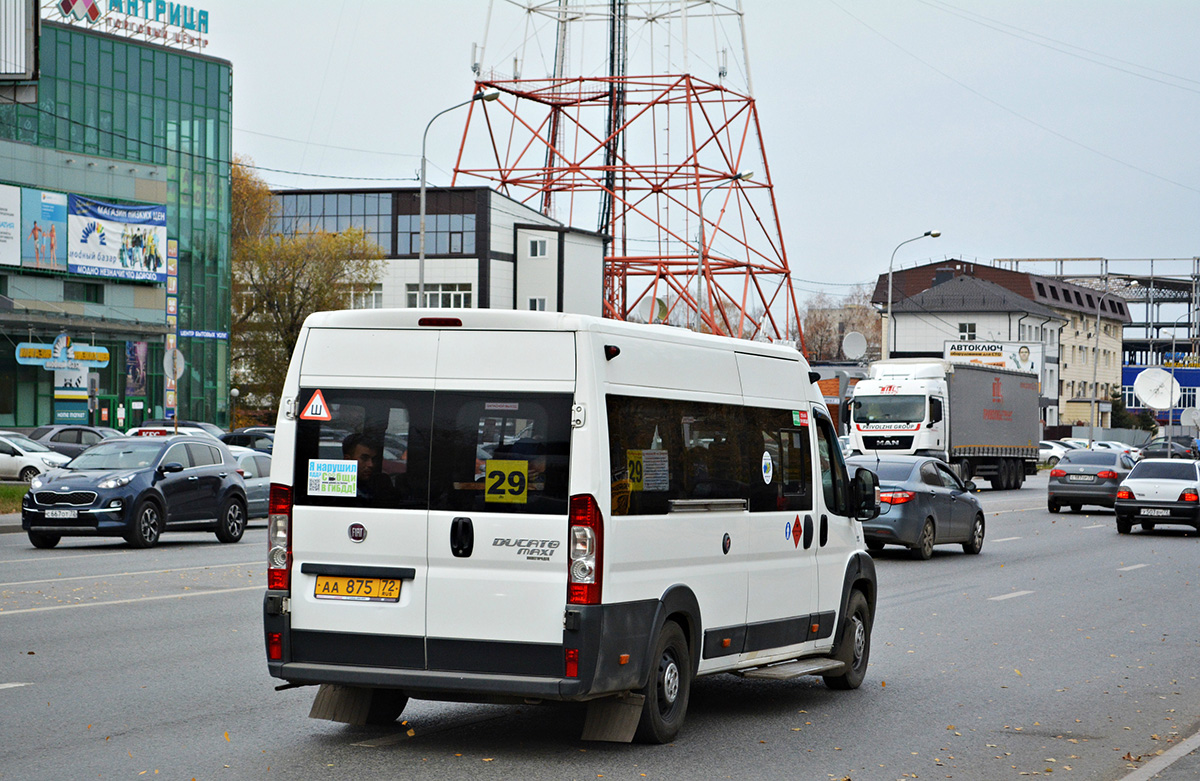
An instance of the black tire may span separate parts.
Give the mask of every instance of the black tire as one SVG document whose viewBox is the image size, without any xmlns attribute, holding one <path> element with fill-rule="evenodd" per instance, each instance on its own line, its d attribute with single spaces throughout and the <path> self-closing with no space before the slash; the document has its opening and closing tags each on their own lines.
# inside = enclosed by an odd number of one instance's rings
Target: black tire
<svg viewBox="0 0 1200 781">
<path fill-rule="evenodd" d="M 366 719 L 366 724 L 373 725 L 385 725 L 393 723 L 399 718 L 406 706 L 409 698 L 400 691 L 387 689 L 373 689 L 371 698 L 371 702 Z"/>
<path fill-rule="evenodd" d="M 225 503 L 219 516 L 215 533 L 218 540 L 223 543 L 236 543 L 241 539 L 245 531 L 247 524 L 246 510 L 244 505 L 238 498 L 230 498 Z"/>
<path fill-rule="evenodd" d="M 971 537 L 968 541 L 963 543 L 962 548 L 966 554 L 976 555 L 980 553 L 983 546 L 985 534 L 985 520 L 982 514 L 976 516 L 973 524 Z"/>
<path fill-rule="evenodd" d="M 1082 504 L 1074 503 L 1070 505 L 1072 512 L 1077 513 L 1082 512 Z"/>
<path fill-rule="evenodd" d="M 1132 521 L 1118 517 L 1116 521 L 1117 530 L 1119 534 L 1130 534 L 1132 530 Z"/>
<path fill-rule="evenodd" d="M 1156 528 L 1154 523 L 1145 523 L 1145 522 L 1141 524 L 1142 530 L 1147 532 L 1152 531 Z"/>
<path fill-rule="evenodd" d="M 862 593 L 856 590 L 851 593 L 847 606 L 841 639 L 836 657 L 845 664 L 843 674 L 835 676 L 824 676 L 824 682 L 828 688 L 838 690 L 848 690 L 858 688 L 864 680 L 869 661 L 872 618 L 867 601 Z"/>
<path fill-rule="evenodd" d="M 1055 501 L 1049 500 L 1047 504 L 1047 508 L 1050 513 L 1059 513 L 1061 508 L 1059 504 Z"/>
<path fill-rule="evenodd" d="M 1053 456 L 1053 455 L 1048 458 L 1046 464 L 1053 468 L 1060 460 L 1057 456 Z"/>
<path fill-rule="evenodd" d="M 31 483 L 35 477 L 39 476 L 39 471 L 36 467 L 28 466 L 21 470 L 19 476 L 22 481 L 26 483 Z"/>
<path fill-rule="evenodd" d="M 884 547 L 884 543 L 873 540 L 868 540 L 864 543 L 869 551 L 876 552 L 883 550 Z"/>
<path fill-rule="evenodd" d="M 164 521 L 161 508 L 154 501 L 146 499 L 139 503 L 136 508 L 133 519 L 133 529 L 125 535 L 126 541 L 132 546 L 138 548 L 149 548 L 157 544 L 163 529 Z"/>
<path fill-rule="evenodd" d="M 935 528 L 932 519 L 927 519 L 922 529 L 921 535 L 918 539 L 917 543 L 910 548 L 913 558 L 920 560 L 929 560 L 932 556 L 935 538 Z"/>
<path fill-rule="evenodd" d="M 37 532 L 31 530 L 27 532 L 28 538 L 33 546 L 40 549 L 49 549 L 54 548 L 59 542 L 62 536 Z"/>
<path fill-rule="evenodd" d="M 646 685 L 640 692 L 645 698 L 635 738 L 638 742 L 663 744 L 674 740 L 683 723 L 689 699 L 693 671 L 688 645 L 682 629 L 674 621 L 668 621 L 660 631 L 652 658 L 652 668 Z"/>
</svg>

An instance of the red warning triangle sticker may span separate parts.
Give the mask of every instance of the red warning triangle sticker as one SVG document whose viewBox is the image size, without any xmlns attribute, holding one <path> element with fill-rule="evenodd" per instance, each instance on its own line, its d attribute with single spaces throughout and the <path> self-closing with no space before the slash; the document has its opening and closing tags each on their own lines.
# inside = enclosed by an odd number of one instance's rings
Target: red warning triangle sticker
<svg viewBox="0 0 1200 781">
<path fill-rule="evenodd" d="M 321 390 L 316 390 L 300 415 L 301 419 L 308 420 L 329 421 L 332 419 L 328 406 L 325 401 Z"/>
</svg>

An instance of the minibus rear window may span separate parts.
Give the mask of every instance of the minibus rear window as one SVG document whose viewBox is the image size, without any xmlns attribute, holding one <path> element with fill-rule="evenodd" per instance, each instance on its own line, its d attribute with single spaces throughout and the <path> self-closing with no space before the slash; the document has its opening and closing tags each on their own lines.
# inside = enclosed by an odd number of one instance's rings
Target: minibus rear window
<svg viewBox="0 0 1200 781">
<path fill-rule="evenodd" d="M 296 504 L 345 507 L 426 508 L 428 495 L 429 427 L 432 416 L 433 393 L 429 391 L 387 391 L 303 388 L 299 395 L 304 406 L 297 422 L 294 494 Z M 312 404 L 319 391 L 321 403 Z"/>
<path fill-rule="evenodd" d="M 543 394 L 503 392 L 438 392 L 436 397 L 431 474 L 430 509 L 479 512 L 567 514 L 570 441 L 570 412 L 572 400 L 570 394 Z"/>
</svg>

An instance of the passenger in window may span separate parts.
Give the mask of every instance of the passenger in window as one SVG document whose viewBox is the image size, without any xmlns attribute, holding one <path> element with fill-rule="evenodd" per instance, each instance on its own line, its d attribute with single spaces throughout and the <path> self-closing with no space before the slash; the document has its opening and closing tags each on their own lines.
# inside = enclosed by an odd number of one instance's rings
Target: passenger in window
<svg viewBox="0 0 1200 781">
<path fill-rule="evenodd" d="M 357 496 L 368 504 L 375 505 L 386 505 L 391 503 L 395 494 L 395 488 L 390 479 L 381 469 L 382 442 L 361 433 L 352 433 L 342 441 L 343 459 L 356 461 L 358 465 L 357 474 Z"/>
</svg>

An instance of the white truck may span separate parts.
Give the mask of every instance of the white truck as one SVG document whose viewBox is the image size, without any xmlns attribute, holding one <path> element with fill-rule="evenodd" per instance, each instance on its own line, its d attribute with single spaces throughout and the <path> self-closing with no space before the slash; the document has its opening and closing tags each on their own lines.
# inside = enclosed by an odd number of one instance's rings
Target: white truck
<svg viewBox="0 0 1200 781">
<path fill-rule="evenodd" d="M 1041 432 L 1038 378 L 1032 374 L 970 364 L 958 364 L 936 359 L 893 359 L 872 363 L 869 378 L 856 384 L 850 405 L 851 451 L 868 455 L 924 455 L 937 457 L 954 466 L 965 481 L 980 476 L 999 489 L 1020 488 L 1026 474 L 1035 473 Z"/>
</svg>

